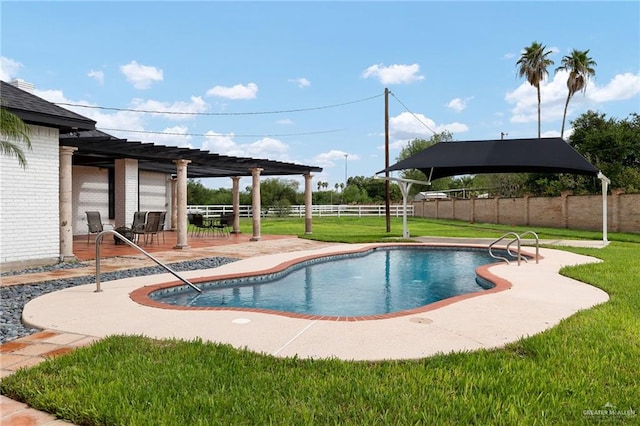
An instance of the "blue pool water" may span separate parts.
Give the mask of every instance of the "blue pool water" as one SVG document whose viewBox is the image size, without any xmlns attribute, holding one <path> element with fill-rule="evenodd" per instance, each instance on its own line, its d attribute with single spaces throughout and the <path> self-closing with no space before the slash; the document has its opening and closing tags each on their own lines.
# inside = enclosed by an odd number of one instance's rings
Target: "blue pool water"
<svg viewBox="0 0 640 426">
<path fill-rule="evenodd" d="M 488 289 L 490 285 L 477 280 L 475 271 L 478 266 L 495 262 L 486 251 L 457 249 L 398 247 L 375 248 L 364 253 L 332 256 L 300 263 L 280 273 L 266 275 L 259 277 L 234 279 L 198 284 L 203 293 L 196 293 L 185 285 L 153 292 L 149 296 L 154 300 L 168 304 L 181 306 L 234 307 L 256 308 L 324 316 L 361 316 L 391 313 L 415 308 L 458 295 Z"/>
</svg>

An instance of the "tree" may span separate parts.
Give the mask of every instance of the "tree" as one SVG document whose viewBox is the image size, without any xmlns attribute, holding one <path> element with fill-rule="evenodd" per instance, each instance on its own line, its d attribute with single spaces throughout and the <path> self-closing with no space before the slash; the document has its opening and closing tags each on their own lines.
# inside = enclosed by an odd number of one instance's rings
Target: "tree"
<svg viewBox="0 0 640 426">
<path fill-rule="evenodd" d="M 20 143 L 23 143 L 27 149 L 31 150 L 31 139 L 30 141 L 31 130 L 28 125 L 17 116 L 3 107 L 0 110 L 0 153 L 4 155 L 16 157 L 20 166 L 24 169 L 27 165 L 27 161 Z"/>
<path fill-rule="evenodd" d="M 568 92 L 565 104 L 561 132 L 561 138 L 563 137 L 568 106 L 570 100 L 575 93 L 579 91 L 585 92 L 589 78 L 595 75 L 595 71 L 593 67 L 598 64 L 592 58 L 588 56 L 589 50 L 581 51 L 574 49 L 570 55 L 567 55 L 562 58 L 562 65 L 555 69 L 556 73 L 562 70 L 569 71 L 569 75 L 567 81 Z"/>
<path fill-rule="evenodd" d="M 402 148 L 401 152 L 396 160 L 400 161 L 410 157 L 427 148 L 440 142 L 449 142 L 453 140 L 452 134 L 446 130 L 442 132 L 435 134 L 428 140 L 420 139 L 415 139 L 409 142 L 406 146 Z M 410 195 L 414 195 L 421 191 L 432 190 L 447 189 L 452 178 L 441 178 L 436 181 L 430 186 L 413 184 L 410 190 Z M 423 181 L 429 178 L 417 169 L 408 169 L 401 172 L 402 178 Z"/>
<path fill-rule="evenodd" d="M 627 193 L 640 192 L 640 115 L 633 113 L 626 119 L 622 120 L 607 118 L 605 114 L 588 111 L 572 122 L 575 130 L 567 142 L 611 180 L 611 188 L 623 188 Z M 576 194 L 598 194 L 601 190 L 601 183 L 597 178 L 590 176 L 567 174 L 529 174 L 529 178 L 525 185 L 527 192 L 537 195 L 552 196 L 557 196 L 563 191 L 569 190 Z"/>
<path fill-rule="evenodd" d="M 611 181 L 611 188 L 623 188 L 628 192 L 640 192 L 640 115 L 636 113 L 631 113 L 627 119 L 619 120 L 612 118 L 607 118 L 605 114 L 588 111 L 572 122 L 574 131 L 569 140 L 570 144 L 608 177 Z M 599 182 L 594 182 L 591 191 L 597 193 L 599 189 Z"/>
<path fill-rule="evenodd" d="M 264 209 L 274 208 L 278 216 L 285 216 L 288 214 L 289 208 L 292 204 L 298 204 L 298 194 L 299 182 L 293 180 L 289 180 L 273 178 L 269 178 L 261 182 L 260 186 L 261 204 Z"/>
<path fill-rule="evenodd" d="M 547 47 L 535 41 L 528 47 L 526 47 L 520 58 L 515 65 L 519 65 L 518 74 L 519 78 L 525 76 L 529 83 L 537 89 L 537 100 L 538 106 L 537 110 L 538 124 L 538 138 L 541 138 L 541 101 L 540 84 L 548 74 L 547 67 L 553 65 L 554 61 L 546 57 L 553 52 L 545 50 Z"/>
</svg>

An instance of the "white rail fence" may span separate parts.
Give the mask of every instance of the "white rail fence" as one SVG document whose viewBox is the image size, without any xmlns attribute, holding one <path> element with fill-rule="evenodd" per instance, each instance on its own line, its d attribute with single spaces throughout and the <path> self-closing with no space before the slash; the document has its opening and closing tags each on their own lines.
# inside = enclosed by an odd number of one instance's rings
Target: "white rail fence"
<svg viewBox="0 0 640 426">
<path fill-rule="evenodd" d="M 312 217 L 355 217 L 378 216 L 385 216 L 385 205 L 312 205 Z M 233 206 L 229 205 L 188 205 L 186 210 L 190 213 L 201 213 L 208 218 L 233 213 Z M 262 213 L 262 217 L 305 217 L 305 205 L 293 205 L 288 207 L 278 208 L 280 207 L 263 208 Z M 403 206 L 400 204 L 392 204 L 390 207 L 390 215 L 393 217 L 402 217 L 403 213 Z M 252 206 L 248 205 L 239 205 L 239 217 L 252 217 Z M 412 204 L 407 206 L 407 216 L 414 216 L 414 209 Z"/>
</svg>

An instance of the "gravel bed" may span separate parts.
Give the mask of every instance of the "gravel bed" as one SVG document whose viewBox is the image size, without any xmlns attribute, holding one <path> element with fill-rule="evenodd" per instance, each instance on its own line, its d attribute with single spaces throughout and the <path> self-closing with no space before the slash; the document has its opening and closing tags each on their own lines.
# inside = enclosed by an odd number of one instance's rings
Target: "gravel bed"
<svg viewBox="0 0 640 426">
<path fill-rule="evenodd" d="M 90 275 L 74 278 L 53 280 L 32 284 L 18 285 L 3 287 L 0 293 L 0 344 L 32 334 L 40 330 L 25 326 L 21 320 L 22 312 L 26 303 L 35 298 L 48 293 L 75 286 L 95 283 L 95 276 Z M 167 264 L 176 272 L 184 271 L 213 268 L 239 260 L 235 258 L 219 257 L 213 257 Z M 101 274 L 101 281 L 108 281 L 126 278 L 163 273 L 167 271 L 158 266 L 140 268 L 117 271 Z M 56 265 L 11 272 L 9 275 L 44 272 L 60 269 L 68 269 L 69 267 L 62 263 Z M 80 264 L 70 264 L 76 267 Z"/>
</svg>

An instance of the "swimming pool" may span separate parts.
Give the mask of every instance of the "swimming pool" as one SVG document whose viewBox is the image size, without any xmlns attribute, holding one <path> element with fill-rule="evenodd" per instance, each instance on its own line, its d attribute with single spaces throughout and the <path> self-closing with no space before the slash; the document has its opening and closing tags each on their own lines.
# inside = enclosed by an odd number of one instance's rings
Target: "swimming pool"
<svg viewBox="0 0 640 426">
<path fill-rule="evenodd" d="M 496 262 L 485 250 L 399 246 L 373 248 L 364 252 L 329 256 L 303 261 L 280 272 L 252 277 L 237 278 L 199 283 L 202 293 L 195 293 L 186 286 L 175 286 L 151 292 L 148 296 L 153 300 L 164 304 L 189 307 L 242 308 L 287 312 L 308 315 L 347 317 L 379 315 L 409 310 L 455 296 L 481 291 L 492 287 L 491 283 L 476 278 L 476 267 Z"/>
</svg>

